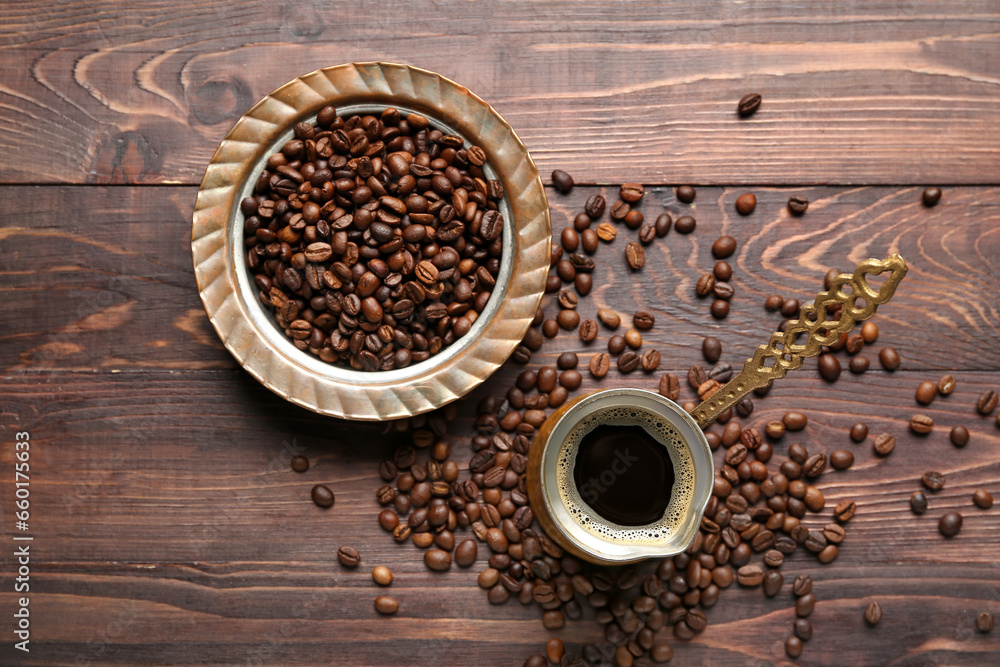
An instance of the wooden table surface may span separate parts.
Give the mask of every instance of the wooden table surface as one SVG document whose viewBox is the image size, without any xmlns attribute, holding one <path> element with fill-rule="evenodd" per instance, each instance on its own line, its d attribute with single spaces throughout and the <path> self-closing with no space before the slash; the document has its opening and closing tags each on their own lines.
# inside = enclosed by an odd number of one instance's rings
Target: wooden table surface
<svg viewBox="0 0 1000 667">
<path fill-rule="evenodd" d="M 853 450 L 857 461 L 850 471 L 824 473 L 819 484 L 830 504 L 851 497 L 859 503 L 838 560 L 826 566 L 799 552 L 783 567 L 786 582 L 805 572 L 816 580 L 815 633 L 796 665 L 985 665 L 1000 662 L 1000 629 L 978 633 L 973 619 L 983 609 L 1000 616 L 1000 508 L 979 511 L 970 500 L 977 487 L 1000 493 L 1000 427 L 974 410 L 980 392 L 1000 385 L 1000 9 L 995 0 L 882 2 L 463 2 L 117 2 L 25 0 L 0 4 L 0 292 L 0 527 L 0 665 L 518 665 L 553 635 L 573 644 L 602 638 L 598 624 L 584 620 L 547 632 L 534 606 L 490 606 L 475 581 L 479 566 L 438 575 L 427 570 L 413 545 L 397 545 L 375 522 L 376 465 L 403 437 L 383 428 L 321 417 L 283 402 L 239 368 L 211 329 L 195 289 L 189 246 L 191 213 L 202 172 L 224 133 L 256 100 L 288 80 L 322 66 L 367 59 L 404 62 L 443 73 L 489 101 L 516 129 L 545 177 L 556 167 L 571 172 L 579 185 L 567 197 L 548 189 L 555 231 L 562 229 L 592 193 L 614 196 L 621 181 L 647 183 L 644 213 L 692 211 L 699 223 L 694 235 L 671 234 L 649 248 L 646 269 L 632 278 L 624 269 L 621 240 L 599 251 L 594 291 L 581 310 L 647 308 L 658 318 L 646 341 L 664 354 L 663 369 L 681 373 L 701 360 L 700 339 L 710 332 L 724 343 L 723 360 L 740 364 L 780 321 L 761 306 L 768 293 L 809 299 L 830 267 L 846 269 L 867 256 L 904 255 L 911 268 L 895 299 L 880 311 L 878 344 L 896 346 L 904 364 L 891 375 L 879 368 L 829 384 L 818 378 L 814 361 L 780 381 L 745 422 L 758 426 L 794 408 L 811 416 L 807 430 L 776 445 L 776 463 L 796 440 L 814 451 Z M 709 628 L 689 642 L 675 641 L 676 664 L 779 665 L 794 614 L 791 592 L 773 599 L 733 586 L 708 613 Z M 718 323 L 693 293 L 697 276 L 712 267 L 710 244 L 722 232 L 736 237 L 733 314 Z M 14 649 L 17 563 L 15 535 L 30 535 L 30 654 Z M 504 391 L 521 368 L 505 367 L 463 403 L 449 436 L 461 461 L 478 399 Z M 30 529 L 15 530 L 15 438 L 30 433 Z M 373 610 L 374 588 L 366 569 L 381 562 L 395 570 L 399 615 L 382 619 Z M 846 435 L 858 419 L 900 441 L 884 460 Z M 956 392 L 924 409 L 913 400 L 917 383 L 947 373 L 959 379 Z M 907 499 L 932 468 L 948 476 L 924 517 L 911 514 Z M 534 367 L 567 350 L 591 354 L 575 335 L 561 334 L 534 356 Z M 937 531 L 937 517 L 951 509 L 966 515 L 962 533 L 947 541 Z M 310 503 L 309 489 L 319 481 L 334 487 L 338 504 L 327 512 Z M 765 102 L 751 119 L 736 118 L 735 103 L 747 92 L 761 92 Z M 599 386 L 656 387 L 657 377 L 611 374 Z M 348 572 L 335 561 L 341 544 L 359 548 L 365 567 Z M 938 423 L 929 437 L 912 437 L 906 423 L 919 410 Z M 753 216 L 736 216 L 732 202 L 750 189 L 760 200 Z M 886 614 L 876 629 L 864 626 L 861 609 L 874 598 Z M 805 217 L 790 218 L 784 202 L 801 193 L 812 202 Z M 949 444 L 948 429 L 966 423 L 973 437 L 963 450 Z M 676 203 L 672 185 L 698 185 L 694 206 Z M 942 185 L 944 196 L 935 209 L 919 203 L 925 185 Z M 292 453 L 307 454 L 313 467 L 303 476 L 288 468 Z"/>
</svg>

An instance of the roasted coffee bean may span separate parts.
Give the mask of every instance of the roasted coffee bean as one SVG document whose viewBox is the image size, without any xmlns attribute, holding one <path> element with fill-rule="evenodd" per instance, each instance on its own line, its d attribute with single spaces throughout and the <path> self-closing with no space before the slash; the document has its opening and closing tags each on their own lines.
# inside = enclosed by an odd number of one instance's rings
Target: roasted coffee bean
<svg viewBox="0 0 1000 667">
<path fill-rule="evenodd" d="M 736 578 L 738 583 L 743 586 L 750 587 L 755 587 L 761 585 L 764 579 L 764 572 L 758 565 L 744 565 L 738 569 Z"/>
<path fill-rule="evenodd" d="M 723 261 L 718 261 L 713 268 L 713 274 L 718 281 L 729 281 L 732 277 L 733 272 L 730 263 Z"/>
<path fill-rule="evenodd" d="M 598 328 L 597 323 L 593 320 L 588 319 L 581 321 L 579 329 L 579 336 L 582 341 L 588 343 L 596 339 L 598 332 Z"/>
<path fill-rule="evenodd" d="M 595 230 L 589 228 L 582 231 L 580 235 L 582 249 L 587 253 L 595 253 L 598 247 L 600 239 Z"/>
<path fill-rule="evenodd" d="M 708 362 L 713 364 L 717 362 L 721 356 L 722 350 L 721 342 L 716 338 L 712 336 L 708 336 L 703 339 L 702 346 L 702 351 L 703 355 Z"/>
<path fill-rule="evenodd" d="M 729 302 L 722 299 L 717 299 L 711 304 L 710 311 L 711 315 L 716 319 L 723 319 L 728 315 L 730 308 Z"/>
<path fill-rule="evenodd" d="M 768 597 L 775 597 L 780 591 L 784 582 L 783 576 L 776 570 L 769 570 L 764 576 L 762 581 L 764 594 Z M 780 556 L 782 555 L 778 552 L 775 552 Z"/>
<path fill-rule="evenodd" d="M 866 424 L 860 422 L 853 425 L 850 431 L 850 438 L 856 442 L 861 442 L 868 436 L 868 428 Z"/>
<path fill-rule="evenodd" d="M 828 354 L 821 354 L 818 359 L 818 367 L 820 376 L 828 382 L 833 382 L 837 380 L 841 373 L 841 364 L 835 355 L 826 353 Z"/>
<path fill-rule="evenodd" d="M 581 317 L 575 310 L 563 309 L 557 315 L 556 320 L 560 328 L 570 331 L 576 328 L 579 324 Z"/>
<path fill-rule="evenodd" d="M 356 567 L 360 562 L 361 558 L 359 552 L 351 546 L 343 546 L 338 549 L 337 556 L 340 563 L 346 567 Z"/>
<path fill-rule="evenodd" d="M 765 426 L 765 431 L 768 436 L 775 439 L 779 439 L 784 436 L 786 428 L 783 422 L 779 421 L 769 421 Z"/>
<path fill-rule="evenodd" d="M 990 632 L 994 626 L 994 617 L 990 612 L 982 611 L 977 614 L 976 623 L 977 631 L 985 633 Z"/>
<path fill-rule="evenodd" d="M 794 215 L 799 216 L 805 213 L 809 204 L 809 200 L 805 196 L 799 195 L 794 195 L 789 198 L 787 205 L 790 212 Z"/>
<path fill-rule="evenodd" d="M 939 520 L 939 531 L 946 537 L 952 537 L 958 534 L 961 529 L 963 521 L 962 514 L 955 512 L 948 512 L 941 516 Z"/>
<path fill-rule="evenodd" d="M 452 558 L 450 553 L 441 549 L 430 549 L 424 553 L 424 561 L 426 566 L 430 569 L 436 571 L 445 571 L 451 568 Z"/>
<path fill-rule="evenodd" d="M 797 598 L 795 604 L 795 611 L 797 616 L 802 618 L 807 617 L 811 614 L 815 607 L 816 600 L 815 597 L 812 593 L 807 593 Z"/>
<path fill-rule="evenodd" d="M 674 223 L 674 227 L 677 232 L 681 234 L 690 234 L 696 229 L 696 219 L 691 216 L 683 216 L 676 219 Z"/>
<path fill-rule="evenodd" d="M 979 509 L 990 509 L 993 504 L 993 497 L 991 493 L 984 489 L 977 489 L 973 495 L 973 502 Z"/>
<path fill-rule="evenodd" d="M 779 295 L 770 295 L 765 301 L 765 308 L 769 311 L 773 312 L 781 309 L 784 303 L 784 299 Z"/>
<path fill-rule="evenodd" d="M 707 373 L 709 379 L 713 379 L 721 383 L 727 382 L 732 378 L 733 370 L 731 365 L 726 362 L 719 362 Z M 751 410 L 752 412 L 752 402 L 750 402 Z M 739 412 L 739 404 L 736 405 Z M 746 415 L 741 413 L 741 416 L 748 416 Z M 749 402 L 749 399 L 743 399 L 746 400 Z"/>
<path fill-rule="evenodd" d="M 934 491 L 938 491 L 944 487 L 945 482 L 945 478 L 942 473 L 935 471 L 928 471 L 922 476 L 921 481 L 924 486 L 930 490 Z"/>
<path fill-rule="evenodd" d="M 927 187 L 922 194 L 922 203 L 927 207 L 933 207 L 937 205 L 941 198 L 942 192 L 939 187 Z"/>
<path fill-rule="evenodd" d="M 900 366 L 901 360 L 897 351 L 891 347 L 884 347 L 879 352 L 879 360 L 884 369 L 888 371 L 894 371 Z"/>
<path fill-rule="evenodd" d="M 617 361 L 618 370 L 623 373 L 630 373 L 638 367 L 640 363 L 640 358 L 638 354 L 632 350 L 626 350 L 619 355 Z"/>
<path fill-rule="evenodd" d="M 291 460 L 291 467 L 293 471 L 298 472 L 306 472 L 309 467 L 309 461 L 307 457 L 303 456 L 294 456 Z"/>
<path fill-rule="evenodd" d="M 634 271 L 642 269 L 645 263 L 645 255 L 641 244 L 635 242 L 631 242 L 626 246 L 625 253 L 625 257 L 629 267 Z"/>
<path fill-rule="evenodd" d="M 985 415 L 990 415 L 997 406 L 998 402 L 1000 402 L 1000 394 L 990 388 L 981 394 L 977 402 L 977 409 L 980 414 Z"/>
<path fill-rule="evenodd" d="M 793 624 L 793 631 L 796 637 L 797 637 L 803 641 L 808 641 L 812 636 L 813 630 L 809 621 L 803 618 L 797 618 Z"/>
<path fill-rule="evenodd" d="M 655 219 L 654 226 L 655 235 L 659 238 L 661 238 L 667 235 L 673 223 L 673 220 L 669 213 L 662 213 Z"/>
<path fill-rule="evenodd" d="M 701 276 L 697 282 L 696 287 L 696 294 L 700 297 L 704 297 L 712 294 L 716 283 L 715 275 L 706 273 Z"/>
<path fill-rule="evenodd" d="M 853 453 L 847 450 L 836 450 L 831 453 L 829 460 L 832 467 L 837 470 L 845 470 L 853 465 L 854 459 Z"/>
<path fill-rule="evenodd" d="M 677 199 L 683 203 L 689 204 L 695 200 L 696 194 L 695 188 L 689 185 L 682 185 L 677 188 L 676 193 Z"/>
<path fill-rule="evenodd" d="M 970 434 L 968 430 L 965 426 L 960 425 L 952 428 L 950 432 L 950 441 L 957 447 L 963 447 L 969 442 Z"/>
<path fill-rule="evenodd" d="M 854 335 L 848 337 L 843 347 L 849 354 L 854 355 L 859 353 L 864 347 L 863 337 L 860 335 Z M 832 348 L 839 345 L 839 342 L 830 347 Z"/>
<path fill-rule="evenodd" d="M 653 348 L 642 353 L 640 361 L 643 371 L 648 373 L 654 371 L 659 367 L 661 360 L 661 356 L 659 352 Z"/>
<path fill-rule="evenodd" d="M 800 412 L 794 411 L 789 411 L 783 416 L 782 421 L 788 431 L 798 431 L 804 429 L 808 422 L 806 415 Z"/>
<path fill-rule="evenodd" d="M 735 252 L 737 245 L 736 241 L 732 236 L 724 235 L 718 238 L 713 244 L 711 249 L 713 256 L 717 259 L 724 259 L 730 256 Z"/>
<path fill-rule="evenodd" d="M 460 567 L 468 567 L 475 563 L 478 553 L 478 547 L 476 541 L 471 539 L 461 541 L 456 547 L 454 558 L 456 564 Z"/>
<path fill-rule="evenodd" d="M 313 486 L 311 493 L 312 499 L 317 506 L 324 508 L 332 507 L 335 501 L 335 497 L 333 491 L 326 486 L 321 484 Z"/>
<path fill-rule="evenodd" d="M 387 586 L 391 584 L 393 580 L 393 575 L 390 569 L 384 566 L 376 566 L 372 572 L 373 581 L 380 586 Z"/>
<path fill-rule="evenodd" d="M 643 331 L 651 329 L 655 323 L 655 316 L 647 311 L 639 310 L 633 316 L 633 326 L 637 329 Z"/>
<path fill-rule="evenodd" d="M 939 380 L 937 387 L 937 391 L 944 396 L 950 395 L 954 390 L 956 386 L 956 380 L 951 374 L 947 374 Z"/>
<path fill-rule="evenodd" d="M 926 415 L 916 414 L 911 417 L 910 422 L 910 429 L 915 433 L 923 435 L 929 433 L 933 430 L 934 424 L 933 419 Z"/>
<path fill-rule="evenodd" d="M 631 204 L 640 202 L 645 193 L 644 187 L 638 183 L 625 183 L 620 186 L 620 196 L 622 200 Z"/>
<path fill-rule="evenodd" d="M 716 282 L 712 291 L 713 295 L 718 299 L 728 301 L 732 299 L 735 293 L 735 289 L 730 282 Z"/>
<path fill-rule="evenodd" d="M 928 507 L 928 502 L 925 495 L 920 491 L 912 493 L 910 500 L 910 507 L 914 514 L 921 515 L 925 513 Z"/>
<path fill-rule="evenodd" d="M 752 193 L 744 193 L 737 198 L 735 206 L 738 213 L 743 216 L 747 216 L 753 213 L 757 203 L 755 195 Z"/>
<path fill-rule="evenodd" d="M 589 370 L 592 376 L 599 379 L 604 377 L 610 369 L 610 356 L 606 353 L 597 353 L 591 357 L 589 364 Z"/>
<path fill-rule="evenodd" d="M 783 301 L 780 310 L 782 315 L 789 318 L 793 317 L 799 313 L 800 305 L 798 299 L 791 298 Z"/>
<path fill-rule="evenodd" d="M 923 405 L 928 405 L 933 401 L 937 393 L 937 387 L 933 382 L 927 381 L 921 382 L 916 391 L 916 397 L 917 402 Z"/>
<path fill-rule="evenodd" d="M 865 607 L 864 616 L 865 621 L 870 625 L 876 625 L 881 621 L 883 613 L 880 604 L 876 601 L 872 601 Z"/>
<path fill-rule="evenodd" d="M 397 612 L 400 604 L 392 597 L 383 595 L 376 597 L 374 602 L 375 608 L 380 614 L 387 615 L 391 615 Z"/>
<path fill-rule="evenodd" d="M 552 182 L 556 189 L 562 194 L 568 194 L 572 189 L 574 185 L 574 179 L 570 174 L 562 170 L 554 170 L 551 175 Z"/>
<path fill-rule="evenodd" d="M 659 393 L 667 398 L 671 400 L 675 400 L 679 397 L 680 389 L 680 383 L 676 375 L 669 373 L 665 373 L 661 378 L 659 384 Z"/>
<path fill-rule="evenodd" d="M 855 374 L 861 374 L 867 371 L 870 365 L 870 361 L 867 357 L 858 355 L 852 358 L 849 362 L 849 370 Z"/>
<path fill-rule="evenodd" d="M 752 93 L 742 97 L 737 106 L 737 113 L 742 118 L 748 117 L 754 114 L 760 107 L 762 100 L 761 94 L 756 93 Z"/>
</svg>

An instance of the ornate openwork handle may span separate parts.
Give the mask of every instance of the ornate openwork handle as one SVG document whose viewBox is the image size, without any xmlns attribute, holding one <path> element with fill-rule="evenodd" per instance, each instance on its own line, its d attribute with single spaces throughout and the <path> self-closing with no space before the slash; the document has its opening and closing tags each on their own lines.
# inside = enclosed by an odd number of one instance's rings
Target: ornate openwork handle
<svg viewBox="0 0 1000 667">
<path fill-rule="evenodd" d="M 818 294 L 814 304 L 802 306 L 798 320 L 788 322 L 784 332 L 773 332 L 767 345 L 761 345 L 736 376 L 697 407 L 691 414 L 702 429 L 710 424 L 723 412 L 754 390 L 768 386 L 775 380 L 784 377 L 787 371 L 799 368 L 806 357 L 818 356 L 822 346 L 834 344 L 843 333 L 849 332 L 857 322 L 867 320 L 875 314 L 878 306 L 889 301 L 907 271 L 907 265 L 902 257 L 897 254 L 883 260 L 869 259 L 862 262 L 852 274 L 840 274 L 833 280 L 829 291 Z M 873 290 L 866 281 L 866 276 L 882 274 L 887 271 L 892 272 L 878 291 Z M 838 320 L 828 320 L 828 312 L 838 305 L 843 306 Z M 800 336 L 805 336 L 805 341 L 799 342 Z"/>
</svg>

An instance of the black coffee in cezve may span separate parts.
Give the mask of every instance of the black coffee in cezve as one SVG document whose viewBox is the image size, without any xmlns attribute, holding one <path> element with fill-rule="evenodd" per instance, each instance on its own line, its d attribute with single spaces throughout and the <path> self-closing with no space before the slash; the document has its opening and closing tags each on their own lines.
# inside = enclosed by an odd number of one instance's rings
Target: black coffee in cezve
<svg viewBox="0 0 1000 667">
<path fill-rule="evenodd" d="M 601 425 L 586 434 L 580 442 L 573 472 L 573 479 L 580 496 L 591 509 L 608 521 L 623 526 L 640 526 L 654 523 L 662 518 L 671 498 L 675 478 L 673 466 L 666 447 L 639 425 Z"/>
</svg>

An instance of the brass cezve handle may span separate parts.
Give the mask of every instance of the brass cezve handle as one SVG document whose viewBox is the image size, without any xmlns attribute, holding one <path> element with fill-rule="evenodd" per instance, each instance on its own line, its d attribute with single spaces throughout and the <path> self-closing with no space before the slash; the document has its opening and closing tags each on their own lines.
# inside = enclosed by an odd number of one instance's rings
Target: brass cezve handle
<svg viewBox="0 0 1000 667">
<path fill-rule="evenodd" d="M 773 332 L 767 345 L 760 345 L 738 374 L 694 409 L 691 415 L 701 428 L 707 427 L 722 413 L 754 390 L 768 386 L 776 379 L 784 377 L 787 371 L 799 368 L 806 357 L 818 356 L 822 346 L 834 344 L 842 334 L 851 331 L 857 322 L 869 319 L 876 313 L 877 306 L 889 301 L 907 271 L 907 264 L 900 255 L 895 254 L 884 260 L 868 259 L 860 263 L 853 274 L 840 274 L 833 280 L 829 290 L 818 294 L 814 304 L 802 306 L 797 321 L 789 321 L 784 332 Z M 871 289 L 864 278 L 868 275 L 878 275 L 888 271 L 892 272 L 877 292 Z M 828 311 L 835 305 L 842 305 L 839 320 L 827 320 Z M 796 343 L 796 338 L 804 333 L 807 337 L 803 344 Z M 857 308 L 857 300 L 863 300 L 865 306 Z M 765 365 L 768 360 L 773 360 L 773 365 Z"/>
</svg>

